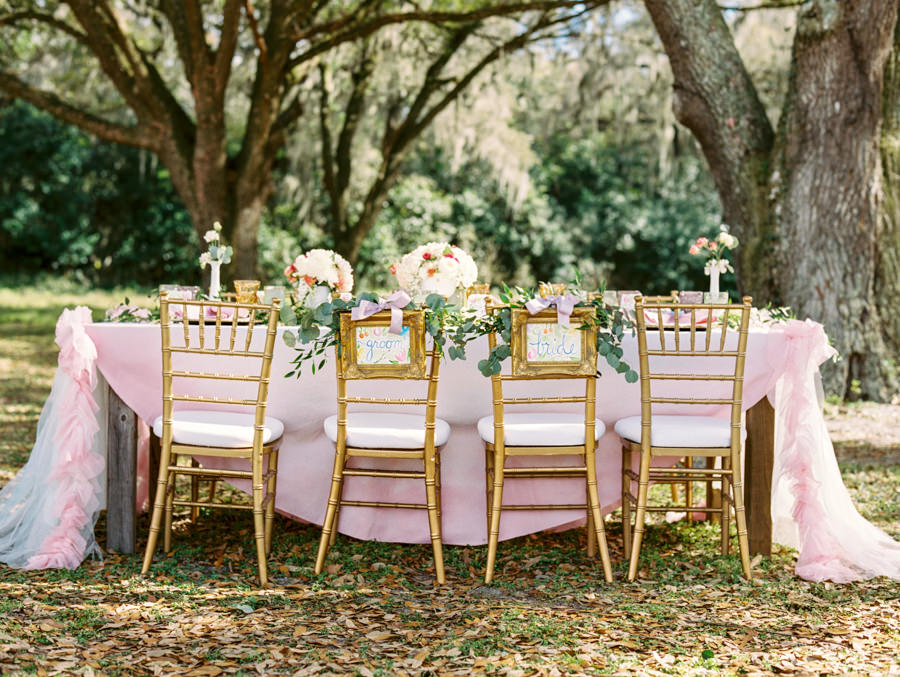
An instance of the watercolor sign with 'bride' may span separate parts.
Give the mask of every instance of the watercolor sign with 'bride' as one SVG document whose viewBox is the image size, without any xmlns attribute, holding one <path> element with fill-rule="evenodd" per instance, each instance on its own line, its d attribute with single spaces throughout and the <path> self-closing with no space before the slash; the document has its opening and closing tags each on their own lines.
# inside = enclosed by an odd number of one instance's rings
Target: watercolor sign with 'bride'
<svg viewBox="0 0 900 677">
<path fill-rule="evenodd" d="M 410 335 L 408 326 L 403 326 L 400 335 L 391 333 L 389 326 L 362 326 L 356 328 L 356 354 L 358 364 L 372 365 L 387 364 L 410 364 Z"/>
<path fill-rule="evenodd" d="M 556 323 L 545 323 L 529 322 L 526 329 L 526 343 L 527 347 L 526 358 L 528 362 L 579 362 L 582 358 L 582 351 L 581 342 L 584 334 L 575 326 L 566 327 Z"/>
</svg>

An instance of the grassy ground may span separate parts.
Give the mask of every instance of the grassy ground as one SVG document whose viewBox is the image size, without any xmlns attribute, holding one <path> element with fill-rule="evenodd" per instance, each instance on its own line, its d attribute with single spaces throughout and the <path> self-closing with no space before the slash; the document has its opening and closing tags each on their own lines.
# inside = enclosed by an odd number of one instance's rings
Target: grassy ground
<svg viewBox="0 0 900 677">
<path fill-rule="evenodd" d="M 900 674 L 900 584 L 882 579 L 849 585 L 809 584 L 793 576 L 793 552 L 781 550 L 754 563 L 755 583 L 743 582 L 736 558 L 716 556 L 717 531 L 710 524 L 656 524 L 649 530 L 639 583 L 624 584 L 619 516 L 607 523 L 618 582 L 605 586 L 597 563 L 584 557 L 584 533 L 544 534 L 502 543 L 494 586 L 483 585 L 484 547 L 446 547 L 448 585 L 435 588 L 427 547 L 337 540 L 325 576 L 311 573 L 319 530 L 280 519 L 271 559 L 275 585 L 262 591 L 252 586 L 255 569 L 249 515 L 216 513 L 194 525 L 178 522 L 174 553 L 154 566 L 152 578 L 139 577 L 139 555 L 109 555 L 103 562 L 87 562 L 75 571 L 23 572 L 0 566 L 0 668 L 4 673 L 167 674 L 279 673 L 434 674 L 699 674 L 816 673 Z M 83 295 L 0 289 L 0 466 L 7 480 L 27 459 L 40 408 L 49 389 L 55 361 L 53 327 L 61 307 L 79 302 L 101 309 L 120 301 L 125 293 Z M 900 538 L 900 471 L 895 450 L 880 457 L 895 462 L 843 464 L 844 477 L 863 515 Z"/>
</svg>

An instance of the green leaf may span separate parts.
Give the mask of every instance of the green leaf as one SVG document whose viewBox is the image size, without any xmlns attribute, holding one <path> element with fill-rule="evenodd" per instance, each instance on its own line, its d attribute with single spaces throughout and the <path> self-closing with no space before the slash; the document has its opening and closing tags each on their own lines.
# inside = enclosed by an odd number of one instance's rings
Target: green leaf
<svg viewBox="0 0 900 677">
<path fill-rule="evenodd" d="M 626 382 L 630 383 L 634 383 L 638 381 L 639 377 L 638 373 L 632 369 L 625 373 L 625 378 Z"/>
<path fill-rule="evenodd" d="M 289 347 L 293 348 L 296 344 L 297 337 L 295 333 L 291 331 L 285 331 L 282 337 L 285 344 Z"/>
<path fill-rule="evenodd" d="M 280 322 L 287 325 L 295 325 L 297 322 L 296 314 L 290 304 L 286 304 L 281 307 L 279 315 Z"/>
<path fill-rule="evenodd" d="M 446 307 L 447 303 L 445 298 L 439 294 L 431 293 L 426 297 L 425 302 L 426 306 L 434 311 L 436 311 Z"/>
<path fill-rule="evenodd" d="M 299 334 L 300 340 L 304 343 L 309 343 L 315 340 L 319 337 L 320 332 L 318 327 L 314 326 L 309 326 L 307 327 L 301 327 Z"/>
<path fill-rule="evenodd" d="M 494 373 L 491 361 L 487 359 L 483 359 L 478 362 L 478 368 L 481 373 L 485 376 L 490 376 Z"/>
<path fill-rule="evenodd" d="M 611 348 L 610 344 L 604 342 L 600 342 L 597 347 L 597 351 L 601 356 L 605 356 L 609 354 Z"/>
<path fill-rule="evenodd" d="M 619 365 L 620 361 L 616 355 L 612 354 L 608 354 L 606 357 L 606 360 L 610 367 L 615 368 Z"/>
<path fill-rule="evenodd" d="M 496 359 L 501 361 L 506 359 L 510 356 L 511 352 L 510 346 L 506 344 L 502 344 L 495 347 L 492 352 L 492 357 L 496 358 Z"/>
<path fill-rule="evenodd" d="M 333 308 L 332 303 L 326 302 L 318 306 L 315 310 L 313 316 L 314 320 L 320 324 L 326 325 L 330 323 L 332 318 Z"/>
</svg>

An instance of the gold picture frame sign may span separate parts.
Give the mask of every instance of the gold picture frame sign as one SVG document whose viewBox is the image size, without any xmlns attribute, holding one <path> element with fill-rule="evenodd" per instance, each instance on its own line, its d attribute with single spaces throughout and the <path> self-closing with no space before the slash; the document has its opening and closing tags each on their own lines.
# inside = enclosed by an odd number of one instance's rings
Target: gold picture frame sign
<svg viewBox="0 0 900 677">
<path fill-rule="evenodd" d="M 406 379 L 420 379 L 426 377 L 425 315 L 423 310 L 403 311 L 402 335 L 390 334 L 391 312 L 386 310 L 374 314 L 367 318 L 353 321 L 349 312 L 340 314 L 341 367 L 343 379 L 377 378 Z M 396 359 L 385 361 L 385 353 L 398 349 L 407 354 Z M 365 341 L 370 340 L 376 343 L 361 351 Z"/>
<path fill-rule="evenodd" d="M 511 351 L 512 365 L 511 372 L 513 376 L 587 376 L 595 374 L 597 369 L 596 328 L 592 326 L 581 329 L 594 314 L 594 309 L 590 307 L 576 308 L 572 312 L 569 329 L 559 325 L 556 307 L 551 307 L 534 315 L 525 309 L 511 309 Z"/>
</svg>

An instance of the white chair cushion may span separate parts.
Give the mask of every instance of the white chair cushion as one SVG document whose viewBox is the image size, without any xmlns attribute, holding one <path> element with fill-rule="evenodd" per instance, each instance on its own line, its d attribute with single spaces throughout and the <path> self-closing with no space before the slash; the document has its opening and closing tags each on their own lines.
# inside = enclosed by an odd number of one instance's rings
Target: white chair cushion
<svg viewBox="0 0 900 677">
<path fill-rule="evenodd" d="M 173 412 L 173 443 L 186 445 L 231 448 L 243 448 L 252 447 L 254 432 L 253 426 L 255 418 L 253 414 L 208 410 L 186 410 Z M 264 445 L 283 436 L 284 424 L 278 419 L 266 416 L 263 438 Z M 162 437 L 163 420 L 161 415 L 153 422 L 153 432 L 158 437 Z"/>
<path fill-rule="evenodd" d="M 519 413 L 504 415 L 504 443 L 508 446 L 575 446 L 585 444 L 585 419 L 583 414 L 565 413 Z M 479 434 L 484 441 L 494 444 L 494 416 L 489 416 L 480 419 L 477 424 Z M 595 440 L 600 438 L 605 432 L 605 424 L 598 419 L 595 423 Z"/>
<path fill-rule="evenodd" d="M 651 445 L 655 447 L 693 447 L 700 448 L 729 447 L 731 442 L 730 419 L 706 416 L 672 415 L 652 415 L 651 420 Z M 637 443 L 641 443 L 641 416 L 632 416 L 618 421 L 615 425 L 615 431 L 623 438 Z M 746 434 L 742 428 L 742 438 Z"/>
<path fill-rule="evenodd" d="M 347 432 L 347 445 L 356 448 L 381 449 L 423 449 L 425 442 L 425 415 L 381 412 L 355 412 L 348 415 Z M 450 426 L 445 420 L 435 418 L 435 446 L 442 446 L 448 441 L 450 434 Z M 337 416 L 330 416 L 324 422 L 324 430 L 327 437 L 333 442 L 337 442 Z"/>
</svg>

